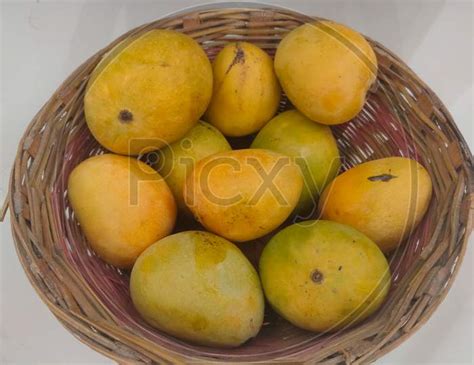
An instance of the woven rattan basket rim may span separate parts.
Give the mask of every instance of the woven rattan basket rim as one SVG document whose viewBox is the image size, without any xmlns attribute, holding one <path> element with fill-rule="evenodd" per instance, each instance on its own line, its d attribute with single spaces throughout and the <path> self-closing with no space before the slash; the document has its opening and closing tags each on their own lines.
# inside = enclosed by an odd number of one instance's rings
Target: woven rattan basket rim
<svg viewBox="0 0 474 365">
<path fill-rule="evenodd" d="M 117 361 L 126 363 L 156 361 L 168 362 L 197 361 L 211 362 L 212 357 L 202 356 L 191 358 L 177 354 L 164 348 L 154 350 L 146 343 L 126 336 L 104 320 L 99 323 L 72 309 L 60 304 L 54 296 L 54 283 L 48 281 L 47 270 L 67 273 L 70 268 L 58 266 L 58 262 L 38 257 L 31 247 L 35 244 L 37 228 L 33 219 L 40 209 L 40 201 L 27 199 L 34 196 L 31 192 L 38 188 L 33 184 L 25 186 L 21 182 L 23 177 L 29 175 L 30 171 L 26 159 L 38 157 L 31 153 L 35 141 L 31 141 L 32 130 L 40 123 L 48 123 L 47 117 L 58 103 L 67 106 L 70 99 L 82 92 L 79 86 L 76 91 L 70 85 L 75 84 L 84 86 L 84 80 L 79 83 L 75 82 L 78 77 L 84 77 L 84 70 L 92 68 L 104 53 L 120 40 L 132 34 L 154 27 L 182 27 L 188 33 L 204 19 L 224 17 L 230 14 L 240 15 L 249 22 L 262 23 L 271 22 L 271 14 L 282 14 L 290 18 L 294 17 L 301 21 L 307 21 L 313 18 L 281 8 L 261 4 L 245 3 L 243 8 L 237 3 L 225 3 L 185 9 L 154 22 L 136 28 L 128 32 L 79 66 L 59 88 L 31 122 L 20 142 L 10 181 L 7 199 L 0 213 L 2 220 L 9 207 L 13 235 L 18 256 L 29 279 L 38 294 L 62 324 L 80 340 L 101 353 Z M 436 278 L 427 283 L 434 286 L 432 300 L 428 303 L 410 327 L 398 327 L 377 342 L 363 339 L 355 344 L 361 348 L 360 354 L 348 344 L 341 344 L 339 350 L 332 353 L 321 351 L 279 358 L 278 361 L 293 363 L 310 360 L 326 364 L 345 362 L 363 363 L 373 361 L 397 346 L 406 339 L 426 322 L 445 297 L 458 271 L 466 249 L 468 236 L 472 229 L 474 195 L 473 158 L 468 146 L 445 106 L 426 84 L 417 77 L 414 72 L 397 57 L 377 42 L 371 41 L 378 55 L 385 61 L 385 54 L 391 65 L 381 63 L 381 67 L 388 70 L 400 68 L 406 76 L 416 81 L 418 89 L 423 91 L 413 107 L 422 110 L 433 108 L 445 119 L 446 127 L 453 139 L 447 149 L 448 158 L 452 161 L 463 180 L 464 190 L 460 202 L 461 206 L 458 211 L 459 227 L 463 232 L 450 232 L 456 235 L 455 251 L 440 269 L 448 272 L 441 282 L 433 284 Z M 98 310 L 105 319 L 111 316 L 104 308 Z M 89 294 L 99 302 L 89 287 Z M 41 140 L 35 148 L 41 150 Z M 253 19 L 249 16 L 250 12 L 255 15 Z M 228 361 L 237 361 L 234 357 Z M 28 221 L 30 226 L 24 224 Z"/>
</svg>

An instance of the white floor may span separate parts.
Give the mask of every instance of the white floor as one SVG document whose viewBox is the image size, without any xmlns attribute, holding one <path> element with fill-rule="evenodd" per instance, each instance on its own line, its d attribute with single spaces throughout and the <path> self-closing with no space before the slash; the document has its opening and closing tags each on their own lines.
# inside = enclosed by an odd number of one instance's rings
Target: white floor
<svg viewBox="0 0 474 365">
<path fill-rule="evenodd" d="M 18 142 L 27 124 L 64 78 L 89 56 L 128 29 L 184 7 L 204 2 L 191 0 L 117 1 L 6 1 L 0 0 L 1 64 L 0 83 L 1 87 L 0 154 L 0 201 L 4 199 L 10 169 Z M 343 22 L 376 39 L 398 54 L 435 90 L 451 111 L 461 130 L 473 150 L 473 3 L 469 1 L 437 1 L 431 0 L 375 1 L 282 0 L 266 2 L 291 7 L 304 13 L 317 15 Z M 17 259 L 7 221 L 0 225 L 0 276 L 0 329 L 0 364 L 102 364 L 111 362 L 76 340 L 55 320 L 29 284 Z M 473 257 L 472 238 L 460 273 L 447 298 L 428 323 L 407 342 L 378 362 L 382 364 L 471 364 L 473 360 Z"/>
</svg>

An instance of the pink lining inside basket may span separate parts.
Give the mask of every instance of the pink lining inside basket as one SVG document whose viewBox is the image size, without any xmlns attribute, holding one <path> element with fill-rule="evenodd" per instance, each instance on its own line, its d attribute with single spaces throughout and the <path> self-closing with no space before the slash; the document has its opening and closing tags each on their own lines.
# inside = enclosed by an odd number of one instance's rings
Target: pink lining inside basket
<svg viewBox="0 0 474 365">
<path fill-rule="evenodd" d="M 182 341 L 154 329 L 143 321 L 133 307 L 129 294 L 129 279 L 128 274 L 106 264 L 92 252 L 83 236 L 70 208 L 65 191 L 67 191 L 67 179 L 72 169 L 80 162 L 89 156 L 103 152 L 88 130 L 83 120 L 81 127 L 72 131 L 68 139 L 61 173 L 52 191 L 53 205 L 55 212 L 55 223 L 60 240 L 57 244 L 57 248 L 67 259 L 71 268 L 80 273 L 102 304 L 116 319 L 120 326 L 125 328 L 177 353 L 192 356 L 205 356 L 238 360 L 249 360 L 264 355 L 278 356 L 282 352 L 295 354 L 323 347 L 338 336 L 338 334 L 316 334 L 301 330 L 296 328 L 278 316 L 267 306 L 265 321 L 261 334 L 244 345 L 235 349 L 219 349 L 196 346 Z M 333 128 L 344 160 L 343 170 L 364 161 L 389 156 L 404 156 L 419 160 L 415 145 L 400 121 L 390 114 L 383 94 L 371 94 L 362 112 L 353 121 Z M 391 256 L 391 263 L 393 282 L 391 293 L 393 295 L 404 275 L 418 259 L 424 245 L 428 244 L 429 224 L 432 219 L 432 209 L 430 209 L 422 222 L 402 247 Z M 374 144 L 383 145 L 383 154 L 374 152 L 369 146 Z M 76 241 L 71 237 L 83 237 Z M 283 100 L 282 105 L 287 105 Z"/>
</svg>

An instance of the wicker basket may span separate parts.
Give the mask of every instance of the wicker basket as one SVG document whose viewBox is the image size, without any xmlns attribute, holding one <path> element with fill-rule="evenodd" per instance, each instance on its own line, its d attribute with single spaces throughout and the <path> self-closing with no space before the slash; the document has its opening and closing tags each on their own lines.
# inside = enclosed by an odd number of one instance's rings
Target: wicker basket
<svg viewBox="0 0 474 365">
<path fill-rule="evenodd" d="M 86 61 L 65 81 L 32 121 L 21 140 L 11 177 L 8 197 L 0 217 L 10 208 L 12 231 L 18 255 L 28 277 L 40 296 L 61 323 L 79 339 L 104 355 L 122 363 L 230 362 L 249 361 L 296 363 L 308 361 L 319 364 L 364 363 L 373 361 L 398 345 L 426 321 L 444 298 L 459 268 L 472 227 L 473 179 L 473 157 L 447 110 L 433 92 L 398 58 L 377 42 L 371 41 L 379 62 L 378 80 L 363 110 L 355 120 L 334 128 L 346 168 L 364 161 L 387 156 L 400 155 L 418 159 L 429 171 L 433 181 L 434 195 L 428 212 L 423 221 L 401 249 L 391 257 L 394 284 L 388 300 L 376 314 L 355 328 L 330 335 L 310 333 L 296 328 L 268 310 L 264 326 L 257 337 L 240 348 L 229 350 L 201 347 L 186 343 L 153 329 L 141 320 L 132 306 L 128 291 L 128 274 L 103 263 L 88 247 L 68 204 L 66 190 L 67 177 L 73 167 L 86 158 L 103 151 L 86 128 L 83 111 L 83 93 L 90 74 L 104 53 L 124 38 L 155 28 L 174 29 L 192 36 L 201 44 L 211 59 L 229 41 L 242 40 L 253 42 L 272 54 L 281 38 L 290 30 L 314 18 L 278 8 L 252 6 L 243 8 L 199 8 L 150 23 L 130 31 Z M 284 99 L 280 108 L 286 109 L 289 103 Z"/>
</svg>

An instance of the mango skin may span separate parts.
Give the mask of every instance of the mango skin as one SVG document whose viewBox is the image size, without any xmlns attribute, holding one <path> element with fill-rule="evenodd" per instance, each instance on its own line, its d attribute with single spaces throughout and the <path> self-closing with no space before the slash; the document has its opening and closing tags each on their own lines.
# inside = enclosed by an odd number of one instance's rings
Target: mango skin
<svg viewBox="0 0 474 365">
<path fill-rule="evenodd" d="M 275 229 L 287 219 L 297 204 L 303 187 L 303 179 L 298 165 L 288 157 L 271 151 L 259 149 L 243 149 L 215 154 L 199 161 L 186 181 L 184 192 L 185 203 L 192 212 L 195 217 L 206 229 L 230 240 L 238 242 L 248 241 L 261 237 Z M 268 178 L 272 182 L 264 181 L 265 175 L 271 175 L 273 170 L 276 176 Z"/>
<path fill-rule="evenodd" d="M 110 154 L 105 154 L 87 159 L 74 168 L 69 177 L 68 184 L 68 197 L 77 219 L 89 243 L 95 252 L 106 262 L 120 268 L 130 268 L 140 253 L 157 240 L 172 233 L 176 218 L 176 205 L 172 194 L 166 183 L 157 172 L 147 165 L 132 158 Z"/>
<path fill-rule="evenodd" d="M 136 155 L 152 151 L 177 140 L 193 127 L 205 111 L 212 95 L 212 70 L 210 62 L 201 47 L 189 36 L 170 30 L 153 30 L 120 43 L 106 55 L 93 72 L 88 83 L 84 99 L 84 110 L 87 123 L 94 137 L 107 149 L 118 154 Z"/>
<path fill-rule="evenodd" d="M 338 176 L 324 191 L 319 202 L 319 208 L 322 218 L 350 225 L 365 234 L 380 246 L 383 252 L 389 253 L 401 244 L 419 223 L 428 208 L 432 193 L 432 184 L 430 176 L 424 167 L 414 160 L 401 157 L 390 157 L 371 161 L 358 165 Z"/>
<path fill-rule="evenodd" d="M 281 90 L 273 68 L 273 61 L 267 53 L 253 44 L 244 42 L 230 43 L 221 50 L 214 61 L 213 66 L 214 83 L 212 100 L 205 115 L 205 120 L 217 127 L 224 135 L 233 137 L 249 135 L 257 131 L 274 116 L 278 108 L 281 94 Z"/>
<path fill-rule="evenodd" d="M 295 158 L 303 174 L 305 183 L 298 205 L 294 212 L 305 217 L 310 216 L 317 211 L 317 203 L 320 195 L 327 184 L 335 178 L 340 168 L 340 158 L 336 141 L 329 127 L 316 123 L 312 121 L 296 110 L 288 110 L 278 115 L 268 122 L 260 131 L 252 143 L 251 148 L 263 148 L 284 154 Z"/>
<path fill-rule="evenodd" d="M 293 30 L 283 38 L 277 49 L 274 62 L 276 73 L 283 89 L 293 105 L 310 119 L 319 123 L 329 125 L 341 124 L 350 120 L 358 114 L 364 105 L 367 91 L 375 80 L 377 72 L 377 59 L 372 48 L 362 35 L 343 25 L 328 21 L 323 21 L 312 23 L 307 23 Z"/>
<path fill-rule="evenodd" d="M 172 191 L 178 206 L 178 210 L 186 215 L 190 213 L 184 202 L 183 191 L 186 177 L 192 170 L 196 162 L 206 157 L 217 153 L 231 150 L 231 147 L 223 135 L 213 126 L 200 120 L 183 138 L 160 150 L 160 160 L 156 165 L 157 170 L 163 177 Z"/>
<path fill-rule="evenodd" d="M 131 297 L 136 308 L 146 321 L 155 327 L 179 338 L 203 345 L 219 347 L 234 347 L 257 335 L 263 321 L 264 307 L 264 298 L 257 272 L 237 247 L 228 241 L 211 233 L 198 231 L 186 231 L 166 237 L 150 247 L 140 256 L 132 270 L 130 284 Z"/>
<path fill-rule="evenodd" d="M 318 332 L 334 331 L 358 323 L 376 311 L 382 304 L 389 290 L 391 279 L 389 267 L 386 259 L 376 244 L 367 237 L 353 228 L 333 222 L 321 221 L 307 221 L 289 226 L 275 235 L 266 246 L 260 258 L 259 271 L 266 298 L 278 313 L 296 326 L 308 330 Z"/>
</svg>

